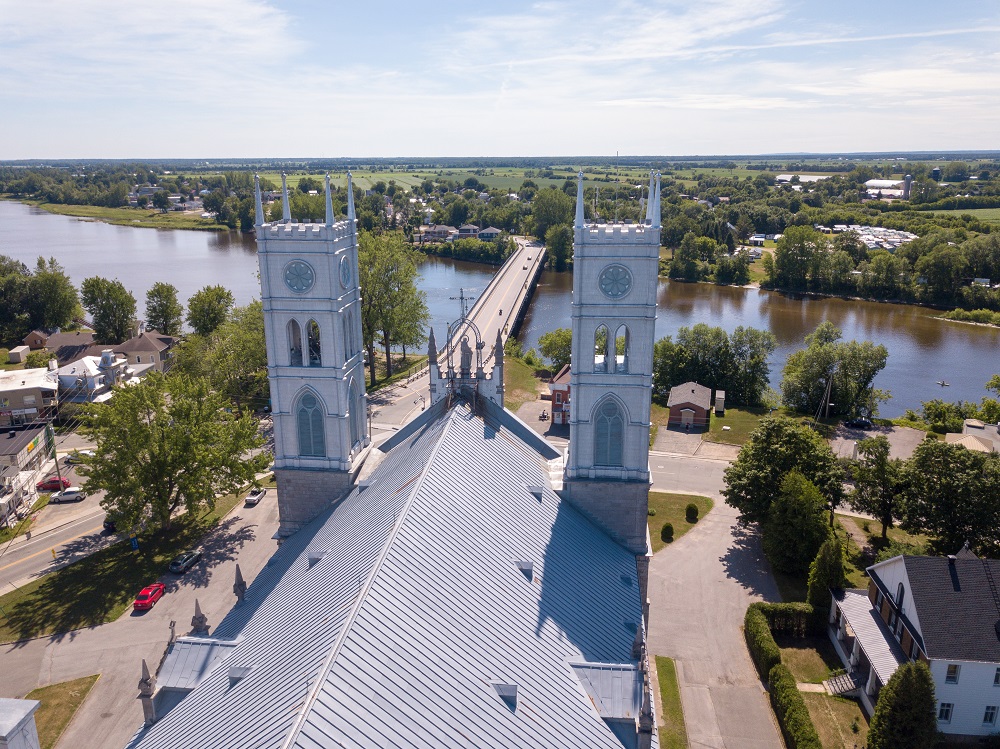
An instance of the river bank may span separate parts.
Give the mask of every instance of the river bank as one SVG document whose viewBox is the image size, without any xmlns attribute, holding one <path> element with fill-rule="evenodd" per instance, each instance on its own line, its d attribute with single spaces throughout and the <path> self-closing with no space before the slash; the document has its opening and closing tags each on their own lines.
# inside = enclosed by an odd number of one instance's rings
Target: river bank
<svg viewBox="0 0 1000 749">
<path fill-rule="evenodd" d="M 226 232 L 230 231 L 226 226 L 219 224 L 213 219 L 201 218 L 202 211 L 171 211 L 164 213 L 155 209 L 125 208 L 112 208 L 100 206 L 61 204 L 30 200 L 22 200 L 2 195 L 3 199 L 36 207 L 48 213 L 102 222 L 114 225 L 142 228 L 190 230 L 217 232 Z"/>
</svg>

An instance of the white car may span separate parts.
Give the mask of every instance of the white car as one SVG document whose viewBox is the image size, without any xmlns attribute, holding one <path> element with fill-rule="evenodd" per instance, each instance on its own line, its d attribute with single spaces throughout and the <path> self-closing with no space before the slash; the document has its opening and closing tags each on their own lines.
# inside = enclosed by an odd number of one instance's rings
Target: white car
<svg viewBox="0 0 1000 749">
<path fill-rule="evenodd" d="M 84 499 L 86 495 L 81 488 L 71 486 L 62 491 L 51 494 L 49 499 L 49 503 L 56 503 L 80 501 Z"/>
<path fill-rule="evenodd" d="M 266 494 L 266 488 L 258 488 L 250 492 L 245 499 L 245 506 L 256 506 Z"/>
<path fill-rule="evenodd" d="M 86 449 L 81 449 L 70 454 L 65 457 L 64 462 L 69 465 L 77 464 L 85 462 L 86 459 L 92 458 L 95 454 L 94 450 Z"/>
</svg>

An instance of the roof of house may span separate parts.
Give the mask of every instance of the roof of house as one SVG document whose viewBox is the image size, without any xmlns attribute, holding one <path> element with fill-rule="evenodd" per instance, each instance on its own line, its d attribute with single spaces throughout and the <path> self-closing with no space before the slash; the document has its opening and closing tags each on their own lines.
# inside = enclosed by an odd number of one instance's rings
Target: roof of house
<svg viewBox="0 0 1000 749">
<path fill-rule="evenodd" d="M 842 613 L 848 621 L 868 659 L 882 683 L 886 684 L 900 664 L 906 662 L 907 658 L 888 627 L 871 604 L 866 590 L 842 590 L 835 593 Z"/>
<path fill-rule="evenodd" d="M 668 400 L 668 407 L 684 404 L 692 404 L 706 409 L 710 408 L 711 402 L 711 389 L 694 382 L 687 382 L 671 388 Z"/>
<path fill-rule="evenodd" d="M 946 443 L 960 445 L 970 450 L 981 452 L 990 453 L 994 451 L 993 441 L 985 437 L 969 434 L 946 433 L 945 438 Z"/>
<path fill-rule="evenodd" d="M 9 456 L 18 454 L 45 430 L 45 426 L 14 431 L 8 431 L 6 435 L 0 435 L 0 455 Z"/>
<path fill-rule="evenodd" d="M 20 390 L 28 390 L 38 388 L 44 390 L 58 390 L 58 382 L 55 374 L 46 368 L 31 368 L 19 370 L 0 371 L 0 392 L 10 392 Z"/>
<path fill-rule="evenodd" d="M 565 385 L 569 385 L 571 373 L 571 364 L 565 364 L 559 371 L 549 384 L 552 385 L 556 385 L 560 386 Z"/>
<path fill-rule="evenodd" d="M 994 585 L 1000 582 L 1000 560 L 919 556 L 902 556 L 911 589 L 910 596 L 919 620 L 927 658 L 934 659 L 976 661 L 1000 663 L 1000 633 L 997 628 L 1000 617 L 1000 601 L 993 592 Z M 886 593 L 886 587 L 879 577 L 877 565 L 867 571 Z M 888 595 L 894 596 L 896 591 L 888 591 Z"/>
<path fill-rule="evenodd" d="M 153 331 L 146 331 L 116 346 L 110 347 L 117 353 L 123 353 L 146 352 L 152 351 L 160 352 L 169 348 L 179 340 L 178 338 L 166 335 Z"/>
<path fill-rule="evenodd" d="M 479 233 L 489 233 L 498 234 L 502 232 L 502 230 L 495 227 L 491 226 L 481 230 Z"/>
<path fill-rule="evenodd" d="M 194 746 L 337 747 L 622 747 L 622 726 L 635 719 L 633 641 L 641 615 L 635 557 L 549 489 L 548 472 L 558 453 L 512 415 L 496 410 L 481 418 L 460 402 L 449 409 L 441 400 L 384 445 L 385 456 L 343 501 L 284 542 L 211 637 L 236 643 L 232 648 L 184 646 L 192 674 L 166 660 L 162 673 L 174 685 L 198 681 L 194 690 L 152 727 L 142 729 L 132 744 L 140 749 Z"/>
</svg>

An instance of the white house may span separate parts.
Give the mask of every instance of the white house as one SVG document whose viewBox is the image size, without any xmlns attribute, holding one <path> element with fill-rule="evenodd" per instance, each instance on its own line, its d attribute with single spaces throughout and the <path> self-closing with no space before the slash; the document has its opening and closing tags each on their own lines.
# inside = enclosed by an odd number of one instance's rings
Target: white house
<svg viewBox="0 0 1000 749">
<path fill-rule="evenodd" d="M 981 560 L 966 548 L 949 557 L 898 556 L 867 568 L 870 579 L 868 590 L 835 591 L 830 620 L 830 636 L 854 684 L 843 693 L 857 694 L 865 711 L 871 716 L 879 692 L 899 665 L 909 660 L 923 660 L 929 665 L 936 687 L 938 730 L 953 736 L 974 737 L 997 733 L 1000 708 L 1000 599 L 995 582 L 1000 579 L 1000 560 Z"/>
<path fill-rule="evenodd" d="M 109 347 L 103 351 L 101 356 L 85 356 L 57 370 L 60 392 L 64 400 L 71 402 L 100 402 L 110 399 L 112 395 L 112 387 L 117 384 L 122 384 L 133 379 L 134 371 L 129 367 L 126 358 L 117 358 Z"/>
</svg>

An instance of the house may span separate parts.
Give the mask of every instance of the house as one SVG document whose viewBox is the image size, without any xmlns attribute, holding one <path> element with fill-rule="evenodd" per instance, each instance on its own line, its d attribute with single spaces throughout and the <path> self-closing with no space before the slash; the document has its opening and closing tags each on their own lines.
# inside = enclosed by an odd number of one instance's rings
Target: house
<svg viewBox="0 0 1000 749">
<path fill-rule="evenodd" d="M 0 427 L 6 427 L 34 422 L 47 417 L 55 410 L 58 402 L 58 382 L 54 372 L 46 368 L 33 368 L 0 372 Z"/>
<path fill-rule="evenodd" d="M 442 241 L 446 240 L 451 236 L 459 231 L 447 225 L 434 225 L 432 224 L 420 227 L 420 233 L 421 241 Z"/>
<path fill-rule="evenodd" d="M 172 336 L 161 334 L 155 331 L 145 331 L 119 345 L 112 347 L 113 352 L 122 356 L 131 364 L 137 376 L 150 368 L 142 365 L 150 365 L 159 372 L 168 372 L 172 364 L 174 354 L 172 350 L 181 339 Z"/>
<path fill-rule="evenodd" d="M 477 225 L 466 224 L 459 227 L 458 234 L 459 239 L 477 238 L 480 229 Z"/>
<path fill-rule="evenodd" d="M 976 419 L 966 419 L 963 423 L 963 435 L 974 436 L 983 441 L 983 443 L 989 442 L 993 452 L 1000 452 L 1000 424 L 987 424 L 980 420 Z"/>
<path fill-rule="evenodd" d="M 57 330 L 52 331 L 34 330 L 23 339 L 23 343 L 33 350 L 46 349 L 54 355 L 60 366 L 70 362 L 84 355 L 87 348 L 95 344 L 94 332 L 85 331 L 70 331 L 64 332 Z"/>
<path fill-rule="evenodd" d="M 1000 579 L 1000 560 L 979 559 L 967 547 L 948 557 L 899 556 L 868 567 L 869 589 L 834 591 L 832 601 L 829 635 L 850 677 L 839 679 L 843 694 L 858 697 L 865 712 L 871 716 L 880 690 L 899 666 L 909 660 L 923 660 L 928 664 L 935 683 L 938 729 L 953 738 L 978 737 L 996 733 L 1000 698 L 1000 601 L 995 582 Z"/>
<path fill-rule="evenodd" d="M 488 241 L 493 241 L 498 238 L 502 231 L 501 229 L 492 226 L 478 232 L 477 236 L 479 240 Z"/>
<path fill-rule="evenodd" d="M 759 247 L 763 247 L 765 244 L 765 235 L 761 234 L 756 234 L 751 236 L 748 241 L 751 246 Z"/>
<path fill-rule="evenodd" d="M 135 371 L 123 357 L 116 357 L 111 348 L 105 348 L 100 356 L 85 356 L 56 370 L 63 401 L 76 403 L 91 402 L 101 402 L 112 398 L 112 387 L 132 381 Z"/>
<path fill-rule="evenodd" d="M 687 429 L 694 427 L 708 428 L 709 420 L 709 411 L 711 407 L 711 389 L 694 382 L 688 382 L 671 388 L 668 400 L 669 415 L 668 420 L 668 426 L 683 427 Z"/>
<path fill-rule="evenodd" d="M 965 434 L 947 433 L 945 436 L 945 443 L 959 445 L 973 451 L 986 453 L 990 453 L 994 452 L 994 444 L 988 437 L 971 434 Z"/>
<path fill-rule="evenodd" d="M 47 428 L 39 426 L 16 430 L 11 430 L 0 436 L 0 526 L 11 523 L 24 515 L 32 505 L 37 495 L 35 485 L 37 474 L 51 454 L 53 446 L 49 438 Z"/>
<path fill-rule="evenodd" d="M 559 371 L 549 384 L 552 401 L 551 410 L 551 419 L 553 424 L 568 424 L 570 413 L 570 392 L 571 364 L 566 364 Z"/>
</svg>

